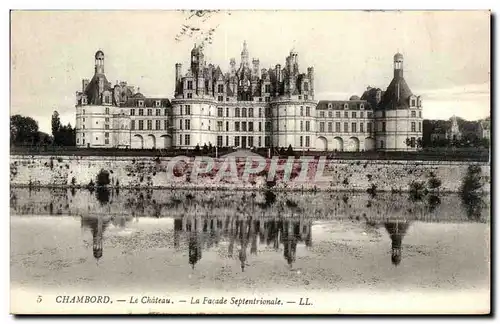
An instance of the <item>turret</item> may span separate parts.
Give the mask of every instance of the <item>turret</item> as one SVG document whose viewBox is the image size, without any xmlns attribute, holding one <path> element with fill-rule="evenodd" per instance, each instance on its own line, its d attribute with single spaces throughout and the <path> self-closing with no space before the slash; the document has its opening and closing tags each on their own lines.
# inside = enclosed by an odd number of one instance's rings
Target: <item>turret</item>
<svg viewBox="0 0 500 324">
<path fill-rule="evenodd" d="M 180 63 L 176 63 L 175 66 L 175 94 L 178 94 L 181 81 L 182 73 L 182 64 Z"/>
<path fill-rule="evenodd" d="M 260 62 L 259 59 L 253 59 L 252 62 L 253 68 L 252 72 L 252 76 L 258 79 L 260 78 L 259 72 L 259 66 Z"/>
<path fill-rule="evenodd" d="M 85 92 L 85 90 L 87 87 L 90 81 L 88 80 L 90 79 L 82 79 L 82 92 Z"/>
<path fill-rule="evenodd" d="M 394 56 L 394 78 L 402 78 L 403 76 L 403 55 L 399 53 L 396 53 Z"/>
<path fill-rule="evenodd" d="M 103 51 L 99 50 L 95 53 L 95 73 L 98 74 L 103 74 L 104 72 L 104 55 Z"/>
<path fill-rule="evenodd" d="M 249 52 L 248 54 L 247 44 L 245 40 L 243 44 L 243 49 L 241 53 L 241 65 L 244 66 L 248 66 L 249 62 L 248 63 L 249 57 Z"/>
</svg>

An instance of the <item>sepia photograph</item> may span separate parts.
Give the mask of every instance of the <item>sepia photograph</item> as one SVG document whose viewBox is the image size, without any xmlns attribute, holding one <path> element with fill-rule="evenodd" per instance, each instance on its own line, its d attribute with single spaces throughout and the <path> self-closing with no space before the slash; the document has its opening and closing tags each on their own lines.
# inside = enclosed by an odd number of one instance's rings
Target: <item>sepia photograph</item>
<svg viewBox="0 0 500 324">
<path fill-rule="evenodd" d="M 278 314 L 286 315 L 491 314 L 491 66 L 491 11 L 470 11 L 190 10 L 11 10 L 10 17 L 10 314 L 19 315 L 176 314 Z"/>
</svg>

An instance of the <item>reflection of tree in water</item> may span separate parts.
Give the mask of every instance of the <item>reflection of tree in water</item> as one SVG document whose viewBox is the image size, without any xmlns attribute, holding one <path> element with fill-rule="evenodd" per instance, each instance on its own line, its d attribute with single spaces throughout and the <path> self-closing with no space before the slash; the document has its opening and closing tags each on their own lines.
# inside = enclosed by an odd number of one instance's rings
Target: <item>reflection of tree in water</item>
<svg viewBox="0 0 500 324">
<path fill-rule="evenodd" d="M 441 200 L 437 194 L 429 194 L 427 198 L 427 208 L 429 212 L 433 212 L 441 203 Z"/>
<path fill-rule="evenodd" d="M 396 266 L 400 264 L 402 255 L 401 256 L 402 250 L 402 241 L 407 232 L 408 229 L 411 223 L 409 221 L 403 220 L 389 221 L 389 220 L 384 223 L 385 227 L 390 236 L 392 242 L 391 245 L 391 262 Z"/>
<path fill-rule="evenodd" d="M 461 200 L 462 206 L 466 212 L 467 216 L 470 220 L 480 220 L 482 216 L 482 210 L 486 207 L 486 203 L 484 202 L 482 194 L 478 193 L 469 193 L 465 195 L 461 195 Z"/>
<path fill-rule="evenodd" d="M 99 201 L 101 205 L 104 205 L 110 202 L 110 191 L 107 187 L 103 186 L 98 186 L 96 192 L 96 197 L 98 201 Z"/>
<path fill-rule="evenodd" d="M 311 225 L 313 221 L 276 219 L 270 220 L 248 217 L 218 217 L 206 218 L 186 216 L 186 217 L 174 219 L 174 247 L 178 248 L 181 234 L 187 235 L 189 254 L 189 262 L 194 269 L 196 263 L 201 260 L 203 248 L 210 249 L 213 245 L 217 246 L 221 239 L 226 240 L 228 244 L 227 256 L 232 259 L 236 248 L 242 272 L 248 265 L 248 249 L 251 255 L 256 255 L 258 251 L 258 244 L 272 246 L 277 252 L 283 244 L 283 256 L 291 268 L 296 259 L 296 250 L 299 242 L 304 242 L 307 247 L 312 245 Z"/>
</svg>

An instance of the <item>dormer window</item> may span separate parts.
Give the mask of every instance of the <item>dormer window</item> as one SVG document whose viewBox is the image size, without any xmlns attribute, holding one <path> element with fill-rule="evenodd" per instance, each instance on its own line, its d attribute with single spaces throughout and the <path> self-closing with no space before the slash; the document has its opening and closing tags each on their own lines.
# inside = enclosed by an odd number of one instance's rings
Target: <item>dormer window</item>
<svg viewBox="0 0 500 324">
<path fill-rule="evenodd" d="M 160 100 L 156 100 L 156 107 L 161 107 L 161 101 Z"/>
<path fill-rule="evenodd" d="M 87 104 L 87 99 L 88 98 L 84 97 L 82 99 L 82 104 L 85 104 L 83 105 Z"/>
<path fill-rule="evenodd" d="M 332 105 L 330 102 L 328 105 L 328 109 L 332 109 Z"/>
<path fill-rule="evenodd" d="M 364 103 L 360 104 L 360 109 L 363 110 L 364 108 L 364 104 L 362 104 Z"/>
<path fill-rule="evenodd" d="M 192 93 L 188 93 L 187 96 L 188 99 L 192 99 Z"/>
<path fill-rule="evenodd" d="M 347 103 L 344 104 L 344 109 L 348 109 L 349 107 Z"/>
<path fill-rule="evenodd" d="M 144 101 L 143 100 L 139 100 L 138 102 L 138 106 L 141 107 L 145 106 L 144 105 Z"/>
</svg>

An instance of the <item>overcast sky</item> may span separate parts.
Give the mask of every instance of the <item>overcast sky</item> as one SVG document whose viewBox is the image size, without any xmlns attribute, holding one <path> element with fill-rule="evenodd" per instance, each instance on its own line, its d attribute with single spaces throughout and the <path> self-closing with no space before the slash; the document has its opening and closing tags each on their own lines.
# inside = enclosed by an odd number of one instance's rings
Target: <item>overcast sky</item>
<svg viewBox="0 0 500 324">
<path fill-rule="evenodd" d="M 446 12 L 442 11 L 428 12 L 294 11 L 234 11 L 229 15 L 223 11 L 205 20 L 187 20 L 192 24 L 205 30 L 216 28 L 212 43 L 205 48 L 206 60 L 227 71 L 230 57 L 235 57 L 239 66 L 243 40 L 247 41 L 250 58 L 259 58 L 261 68 L 268 68 L 277 64 L 285 65 L 285 58 L 293 47 L 298 52 L 300 68 L 305 73 L 308 66 L 314 66 L 316 99 L 346 99 L 353 94 L 361 95 L 367 86 L 386 88 L 392 79 L 392 57 L 398 51 L 404 55 L 405 79 L 414 93 L 423 97 L 425 119 L 446 119 L 454 115 L 469 119 L 485 118 L 490 112 L 490 12 Z M 172 11 L 56 11 L 52 12 L 32 11 L 28 12 L 13 12 L 11 18 L 11 114 L 29 115 L 38 121 L 41 130 L 50 133 L 50 118 L 53 111 L 58 110 L 64 123 L 74 124 L 75 92 L 81 89 L 81 78 L 92 78 L 94 65 L 94 54 L 99 48 L 105 52 L 105 71 L 109 82 L 125 81 L 140 88 L 145 95 L 160 95 L 171 98 L 173 94 L 175 63 L 182 63 L 186 73 L 191 48 L 200 39 L 184 37 L 179 41 L 174 40 L 189 14 Z"/>
</svg>

